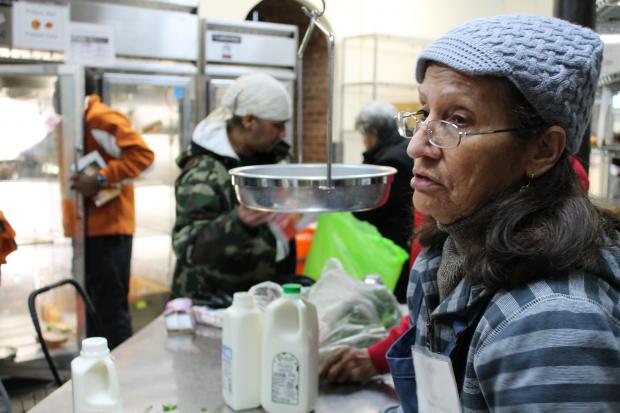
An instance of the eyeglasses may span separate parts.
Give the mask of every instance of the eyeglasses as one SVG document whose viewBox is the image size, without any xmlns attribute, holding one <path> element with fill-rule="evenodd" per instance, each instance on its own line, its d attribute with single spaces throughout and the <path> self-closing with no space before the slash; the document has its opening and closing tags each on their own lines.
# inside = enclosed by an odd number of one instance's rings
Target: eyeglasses
<svg viewBox="0 0 620 413">
<path fill-rule="evenodd" d="M 398 112 L 395 117 L 399 133 L 403 138 L 412 138 L 421 127 L 421 125 L 425 125 L 429 142 L 434 146 L 440 148 L 455 148 L 460 144 L 463 136 L 467 136 L 484 135 L 505 132 L 518 131 L 523 129 L 517 128 L 512 128 L 483 131 L 462 131 L 458 125 L 444 120 L 424 120 L 418 119 L 424 116 L 424 111 L 412 112 Z"/>
</svg>

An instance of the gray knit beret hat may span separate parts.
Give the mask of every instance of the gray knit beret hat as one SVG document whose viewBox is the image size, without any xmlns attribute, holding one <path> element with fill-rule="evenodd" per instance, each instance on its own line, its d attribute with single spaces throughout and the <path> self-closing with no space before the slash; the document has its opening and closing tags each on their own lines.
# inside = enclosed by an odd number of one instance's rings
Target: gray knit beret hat
<svg viewBox="0 0 620 413">
<path fill-rule="evenodd" d="M 567 134 L 567 151 L 574 154 L 578 149 L 590 118 L 602 59 L 603 44 L 599 36 L 589 29 L 555 18 L 531 15 L 502 15 L 473 20 L 453 29 L 421 52 L 417 63 L 416 78 L 419 83 L 423 81 L 427 66 L 433 60 L 468 75 L 490 75 L 508 78 L 521 92 L 538 113 L 546 122 L 563 127 Z"/>
</svg>

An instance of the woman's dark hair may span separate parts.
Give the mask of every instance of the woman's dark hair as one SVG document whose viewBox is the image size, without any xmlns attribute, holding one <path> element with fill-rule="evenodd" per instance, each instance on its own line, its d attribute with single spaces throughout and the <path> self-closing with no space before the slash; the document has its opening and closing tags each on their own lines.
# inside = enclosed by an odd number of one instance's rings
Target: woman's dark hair
<svg viewBox="0 0 620 413">
<path fill-rule="evenodd" d="M 537 279 L 564 275 L 571 269 L 583 268 L 595 262 L 606 239 L 617 239 L 616 231 L 620 226 L 618 220 L 594 206 L 580 186 L 570 162 L 569 155 L 565 152 L 551 170 L 532 181 L 525 190 L 520 191 L 520 187 L 525 181 L 507 189 L 492 200 L 490 204 L 473 217 L 472 228 L 485 229 L 471 235 L 472 242 L 466 246 L 464 269 L 470 281 L 481 283 L 491 290 L 512 288 Z M 514 126 L 524 129 L 516 134 L 517 139 L 528 140 L 538 138 L 549 126 L 509 81 L 505 80 L 501 93 L 512 110 Z M 447 234 L 439 230 L 435 221 L 431 218 L 418 232 L 422 245 L 433 248 L 441 248 Z"/>
</svg>

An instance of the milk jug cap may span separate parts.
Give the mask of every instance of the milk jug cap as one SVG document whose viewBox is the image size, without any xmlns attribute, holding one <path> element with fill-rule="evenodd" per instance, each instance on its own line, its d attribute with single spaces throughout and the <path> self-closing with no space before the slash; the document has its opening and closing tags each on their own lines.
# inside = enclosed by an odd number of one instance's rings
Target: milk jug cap
<svg viewBox="0 0 620 413">
<path fill-rule="evenodd" d="M 87 338 L 82 341 L 82 346 L 81 350 L 80 355 L 85 356 L 100 356 L 105 355 L 109 353 L 108 343 L 106 338 L 102 337 L 90 337 L 92 338 Z"/>
<path fill-rule="evenodd" d="M 246 307 L 249 308 L 253 308 L 255 305 L 254 297 L 249 293 L 247 292 L 238 292 L 233 294 L 233 305 L 238 306 Z"/>
<path fill-rule="evenodd" d="M 283 291 L 285 295 L 300 295 L 301 293 L 301 285 L 296 283 L 288 283 L 283 285 Z"/>
</svg>

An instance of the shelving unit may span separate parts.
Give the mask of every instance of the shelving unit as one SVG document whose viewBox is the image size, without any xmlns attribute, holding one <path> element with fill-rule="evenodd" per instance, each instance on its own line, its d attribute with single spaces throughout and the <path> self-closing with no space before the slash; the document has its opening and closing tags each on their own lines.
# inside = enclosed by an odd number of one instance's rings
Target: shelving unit
<svg viewBox="0 0 620 413">
<path fill-rule="evenodd" d="M 343 147 L 342 162 L 347 163 L 359 163 L 364 150 L 359 133 L 354 128 L 355 117 L 367 102 L 374 100 L 392 103 L 400 110 L 413 110 L 418 107 L 417 86 L 414 70 L 418 55 L 430 40 L 375 33 L 364 35 L 345 37 L 342 42 L 342 81 L 340 93 L 341 117 L 339 137 Z"/>
</svg>

